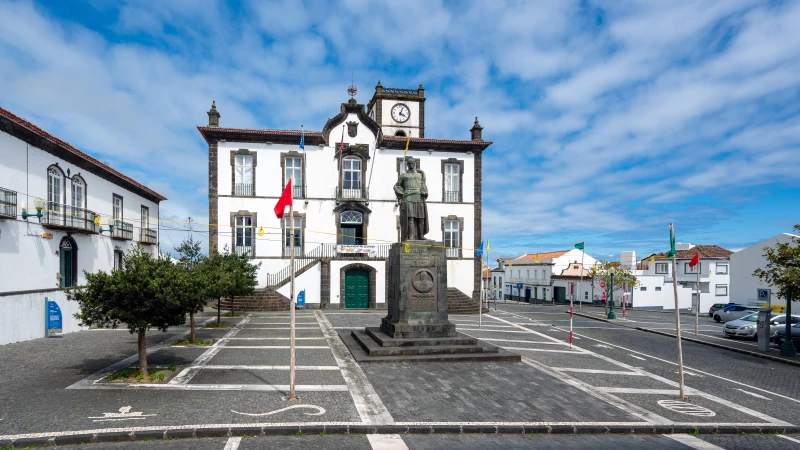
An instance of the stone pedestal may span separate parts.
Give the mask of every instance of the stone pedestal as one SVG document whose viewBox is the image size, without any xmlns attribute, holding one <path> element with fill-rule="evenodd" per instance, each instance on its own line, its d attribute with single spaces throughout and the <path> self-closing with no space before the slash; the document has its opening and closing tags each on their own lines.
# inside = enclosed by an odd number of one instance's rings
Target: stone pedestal
<svg viewBox="0 0 800 450">
<path fill-rule="evenodd" d="M 339 335 L 358 362 L 435 361 L 445 362 L 464 361 L 521 361 L 520 356 L 456 331 L 456 326 L 448 320 L 447 297 L 447 271 L 445 251 L 441 243 L 429 240 L 393 243 L 387 265 L 389 278 L 388 295 L 388 315 L 382 319 L 380 327 L 368 327 L 363 330 L 340 330 Z"/>
<path fill-rule="evenodd" d="M 387 265 L 389 280 L 387 304 L 389 313 L 382 321 L 380 329 L 392 338 L 419 338 L 456 337 L 455 325 L 449 322 L 447 307 L 447 271 L 445 251 L 441 243 L 430 240 L 420 240 L 392 244 Z"/>
</svg>

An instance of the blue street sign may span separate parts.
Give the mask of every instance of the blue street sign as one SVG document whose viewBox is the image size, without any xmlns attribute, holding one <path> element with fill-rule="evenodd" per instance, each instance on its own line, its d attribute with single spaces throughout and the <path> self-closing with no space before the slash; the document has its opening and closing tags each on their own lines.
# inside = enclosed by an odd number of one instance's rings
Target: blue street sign
<svg viewBox="0 0 800 450">
<path fill-rule="evenodd" d="M 519 283 L 521 284 L 517 284 L 516 287 L 518 289 L 522 289 L 523 285 L 524 284 Z"/>
<path fill-rule="evenodd" d="M 50 336 L 62 332 L 62 314 L 60 308 L 56 302 L 46 297 L 47 302 L 46 319 L 46 327 L 47 335 Z"/>
<path fill-rule="evenodd" d="M 305 290 L 303 290 L 298 293 L 296 305 L 299 307 L 304 307 L 305 303 Z"/>
<path fill-rule="evenodd" d="M 770 290 L 768 289 L 758 289 L 758 297 L 759 299 L 768 300 L 770 297 Z"/>
</svg>

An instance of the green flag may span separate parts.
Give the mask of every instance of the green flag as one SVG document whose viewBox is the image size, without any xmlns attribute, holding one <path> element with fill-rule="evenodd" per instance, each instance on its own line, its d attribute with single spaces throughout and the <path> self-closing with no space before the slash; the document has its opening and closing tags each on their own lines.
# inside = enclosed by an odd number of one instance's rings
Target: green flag
<svg viewBox="0 0 800 450">
<path fill-rule="evenodd" d="M 584 250 L 584 242 L 580 242 L 580 243 L 575 244 L 575 248 L 580 250 Z"/>
<path fill-rule="evenodd" d="M 668 255 L 670 259 L 675 259 L 676 252 L 675 239 L 674 231 L 673 227 L 670 227 L 670 243 L 671 247 L 670 251 Z"/>
</svg>

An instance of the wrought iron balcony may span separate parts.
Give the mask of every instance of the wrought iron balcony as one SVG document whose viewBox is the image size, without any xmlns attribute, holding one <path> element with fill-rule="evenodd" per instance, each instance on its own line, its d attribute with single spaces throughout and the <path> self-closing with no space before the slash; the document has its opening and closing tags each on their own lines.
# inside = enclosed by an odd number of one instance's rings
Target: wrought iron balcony
<svg viewBox="0 0 800 450">
<path fill-rule="evenodd" d="M 128 240 L 133 240 L 133 227 L 132 223 L 123 221 L 124 220 L 116 219 L 114 221 L 114 227 L 111 233 L 111 239 Z"/>
<path fill-rule="evenodd" d="M 443 201 L 446 202 L 454 202 L 456 203 L 461 202 L 461 192 L 459 191 L 445 191 L 444 193 L 444 197 Z"/>
<path fill-rule="evenodd" d="M 157 235 L 157 231 L 153 229 L 147 228 L 142 228 L 140 231 L 140 242 L 144 244 L 153 245 L 158 243 Z"/>
<path fill-rule="evenodd" d="M 235 183 L 234 188 L 234 192 L 236 196 L 253 196 L 254 194 L 253 188 L 253 184 L 249 183 Z"/>
<path fill-rule="evenodd" d="M 460 249 L 458 248 L 457 248 L 450 247 L 446 248 L 446 257 L 449 258 L 458 258 L 460 255 Z"/>
<path fill-rule="evenodd" d="M 0 188 L 0 218 L 16 218 L 17 214 L 17 192 L 8 189 Z"/>
<path fill-rule="evenodd" d="M 97 215 L 95 212 L 82 208 L 51 202 L 47 202 L 41 221 L 42 226 L 46 228 L 62 229 L 77 232 L 98 233 L 98 227 L 93 223 Z"/>
<path fill-rule="evenodd" d="M 352 189 L 336 187 L 335 192 L 335 198 L 338 200 L 368 200 L 369 196 L 368 189 L 362 185 L 361 188 Z"/>
<path fill-rule="evenodd" d="M 235 246 L 234 249 L 235 254 L 240 256 L 244 256 L 253 257 L 254 255 L 254 247 L 252 246 Z"/>
</svg>

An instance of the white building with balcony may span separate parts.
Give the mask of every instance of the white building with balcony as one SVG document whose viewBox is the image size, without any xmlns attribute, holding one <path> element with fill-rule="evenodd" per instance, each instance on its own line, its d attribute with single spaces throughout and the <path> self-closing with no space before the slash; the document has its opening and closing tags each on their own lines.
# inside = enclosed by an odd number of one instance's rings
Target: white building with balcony
<svg viewBox="0 0 800 450">
<path fill-rule="evenodd" d="M 229 128 L 219 126 L 220 114 L 212 103 L 208 126 L 197 127 L 209 146 L 209 242 L 211 251 L 233 251 L 248 255 L 262 266 L 258 275 L 259 288 L 249 304 L 253 309 L 272 310 L 288 309 L 291 240 L 295 243 L 296 291 L 304 290 L 307 306 L 325 308 L 384 308 L 388 286 L 386 265 L 390 244 L 399 241 L 399 210 L 393 187 L 400 173 L 405 170 L 404 149 L 416 160 L 418 169 L 425 173 L 428 191 L 427 203 L 430 231 L 425 238 L 444 243 L 448 262 L 448 295 L 452 311 L 477 310 L 481 292 L 481 264 L 473 252 L 481 243 L 481 156 L 491 142 L 482 140 L 482 128 L 475 119 L 469 140 L 435 139 L 425 138 L 424 89 L 386 89 L 379 83 L 366 107 L 353 99 L 341 104 L 340 111 L 325 123 L 321 131 Z M 293 181 L 294 216 L 278 220 L 272 210 L 290 177 Z M 294 235 L 290 235 L 290 223 L 294 224 Z"/>
<path fill-rule="evenodd" d="M 759 305 L 769 303 L 769 298 L 758 298 L 759 290 L 767 290 L 771 300 L 771 304 L 785 307 L 786 301 L 777 297 L 778 288 L 763 282 L 752 274 L 758 268 L 766 268 L 768 260 L 763 256 L 765 247 L 773 247 L 778 243 L 788 243 L 800 241 L 800 235 L 788 233 L 782 233 L 735 252 L 730 258 L 731 262 L 730 287 L 730 302 L 748 305 Z M 794 298 L 800 297 L 800 292 L 794 294 Z"/>
<path fill-rule="evenodd" d="M 64 290 L 85 284 L 84 272 L 111 271 L 121 263 L 123 253 L 136 243 L 142 243 L 148 252 L 158 252 L 159 206 L 164 197 L 15 114 L 0 107 L 0 344 L 21 341 L 45 336 L 45 315 L 46 299 L 55 300 L 62 312 L 62 332 L 70 332 L 79 330 L 78 321 L 72 317 L 78 305 L 67 301 Z"/>
<path fill-rule="evenodd" d="M 545 261 L 530 259 L 521 260 L 520 258 L 501 263 L 505 270 L 505 299 L 531 303 L 553 302 L 553 292 L 551 278 L 553 271 L 554 263 Z"/>
</svg>

